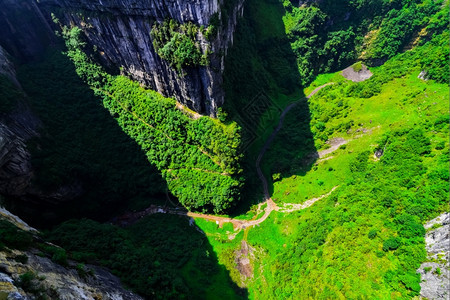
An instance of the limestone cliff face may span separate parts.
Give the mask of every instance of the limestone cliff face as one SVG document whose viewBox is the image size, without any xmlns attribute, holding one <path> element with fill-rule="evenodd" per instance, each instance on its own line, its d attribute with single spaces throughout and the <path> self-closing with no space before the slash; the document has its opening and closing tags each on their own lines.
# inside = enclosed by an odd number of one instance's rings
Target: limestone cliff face
<svg viewBox="0 0 450 300">
<path fill-rule="evenodd" d="M 8 127 L 0 123 L 0 193 L 13 196 L 17 196 L 23 193 L 27 189 L 31 182 L 32 176 L 30 160 L 30 156 L 22 139 L 14 134 Z"/>
<path fill-rule="evenodd" d="M 46 48 L 54 39 L 54 33 L 44 15 L 38 7 L 35 1 L 0 0 L 0 43 L 9 54 L 22 61 L 28 61 L 42 55 Z"/>
<path fill-rule="evenodd" d="M 54 12 L 64 24 L 76 25 L 83 29 L 89 41 L 99 52 L 107 64 L 121 68 L 123 72 L 145 85 L 160 92 L 166 96 L 173 97 L 190 108 L 198 112 L 213 116 L 216 114 L 217 108 L 223 104 L 224 94 L 222 88 L 222 75 L 224 67 L 224 56 L 232 39 L 238 16 L 242 14 L 244 0 L 237 0 L 235 5 L 224 14 L 221 8 L 225 0 L 175 0 L 171 1 L 161 0 L 140 0 L 136 1 L 124 0 L 41 0 L 40 5 L 48 14 Z M 181 73 L 173 68 L 155 52 L 150 34 L 154 22 L 161 22 L 168 18 L 173 19 L 180 23 L 191 22 L 199 26 L 207 26 L 211 17 L 216 13 L 222 20 L 223 25 L 218 28 L 217 35 L 208 42 L 202 34 L 197 35 L 202 48 L 210 47 L 211 52 L 209 66 L 187 67 Z"/>
<path fill-rule="evenodd" d="M 30 155 L 26 148 L 25 141 L 36 134 L 37 120 L 27 113 L 22 104 L 18 104 L 17 108 L 8 114 L 2 114 L 0 111 L 0 193 L 6 195 L 17 196 L 24 193 L 26 189 L 30 186 L 32 178 L 32 173 L 30 159 Z M 5 76 L 15 83 L 19 86 L 18 82 L 15 75 L 15 70 L 13 65 L 9 59 L 7 52 L 0 46 L 0 75 Z"/>
</svg>

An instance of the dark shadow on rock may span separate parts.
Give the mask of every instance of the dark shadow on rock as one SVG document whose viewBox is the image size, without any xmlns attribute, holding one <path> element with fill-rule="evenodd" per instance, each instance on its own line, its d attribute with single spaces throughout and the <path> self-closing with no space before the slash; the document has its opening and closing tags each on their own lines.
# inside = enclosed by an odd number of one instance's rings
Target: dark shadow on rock
<svg viewBox="0 0 450 300">
<path fill-rule="evenodd" d="M 135 210 L 143 209 L 151 203 L 164 202 L 166 186 L 157 169 L 149 163 L 145 153 L 135 141 L 125 134 L 101 103 L 101 98 L 95 96 L 93 91 L 79 79 L 71 61 L 61 53 L 63 49 L 62 45 L 55 45 L 48 48 L 41 59 L 24 63 L 18 67 L 18 78 L 27 95 L 26 100 L 42 124 L 39 136 L 28 141 L 26 146 L 31 153 L 31 160 L 34 176 L 33 184 L 26 193 L 6 200 L 8 207 L 33 225 L 39 227 L 48 226 L 73 217 L 90 217 L 103 222 L 124 209 Z"/>
<path fill-rule="evenodd" d="M 245 152 L 243 166 L 246 182 L 240 202 L 232 213 L 233 216 L 247 212 L 253 204 L 257 204 L 263 200 L 263 187 L 260 179 L 257 174 L 255 164 L 257 157 L 270 134 L 276 127 L 281 114 L 288 104 L 304 98 L 300 84 L 301 80 L 297 66 L 296 59 L 285 31 L 282 19 L 285 10 L 279 1 L 265 0 L 261 1 L 248 0 L 244 12 L 244 17 L 239 22 L 235 35 L 233 47 L 229 51 L 226 58 L 224 79 L 225 97 L 225 108 L 231 119 L 237 122 L 242 128 L 243 145 Z M 294 114 L 298 120 L 295 128 L 291 128 L 291 136 L 285 134 L 283 129 L 279 132 L 286 148 L 270 145 L 267 152 L 261 160 L 261 166 L 266 177 L 270 176 L 270 172 L 287 169 L 299 152 L 311 152 L 315 151 L 313 139 L 309 127 L 310 118 L 309 109 L 306 101 L 300 101 L 287 115 L 288 119 Z M 269 194 L 273 193 L 272 178 L 267 178 Z M 295 140 L 298 145 L 291 143 L 291 139 Z M 278 149 L 281 153 L 276 153 L 273 149 Z M 277 136 L 274 141 L 281 138 Z M 265 132 L 263 137 L 261 132 Z"/>
<path fill-rule="evenodd" d="M 6 51 L 20 61 L 30 61 L 37 58 L 42 58 L 47 46 L 55 42 L 56 38 L 53 31 L 47 21 L 39 10 L 35 1 L 22 1 L 0 0 L 0 42 Z"/>
<path fill-rule="evenodd" d="M 205 233 L 186 217 L 163 214 L 156 214 L 142 218 L 132 225 L 121 228 L 113 225 L 97 223 L 91 220 L 71 220 L 60 225 L 47 233 L 46 237 L 53 243 L 62 247 L 69 253 L 75 254 L 81 262 L 92 264 L 100 264 L 109 268 L 116 275 L 131 289 L 148 299 L 155 299 L 155 294 L 160 299 L 248 299 L 248 291 L 237 286 L 231 279 L 228 272 L 223 265 L 219 264 L 217 256 L 208 240 Z"/>
</svg>

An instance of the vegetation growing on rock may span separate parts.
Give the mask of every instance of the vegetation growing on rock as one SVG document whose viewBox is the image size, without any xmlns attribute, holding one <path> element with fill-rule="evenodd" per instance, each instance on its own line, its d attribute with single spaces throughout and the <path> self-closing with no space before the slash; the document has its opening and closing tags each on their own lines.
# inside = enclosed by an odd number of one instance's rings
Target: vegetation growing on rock
<svg viewBox="0 0 450 300">
<path fill-rule="evenodd" d="M 158 168 L 167 182 L 169 190 L 175 195 L 184 206 L 190 209 L 201 209 L 219 212 L 230 208 L 233 202 L 239 200 L 239 191 L 242 184 L 239 151 L 240 141 L 239 128 L 236 123 L 224 124 L 217 120 L 205 116 L 196 120 L 192 119 L 177 108 L 175 100 L 163 97 L 154 91 L 146 90 L 138 84 L 123 76 L 112 76 L 108 74 L 91 60 L 85 52 L 80 29 L 76 27 L 70 29 L 64 27 L 63 32 L 68 50 L 67 54 L 74 62 L 77 72 L 103 99 L 103 104 L 117 120 L 122 129 L 139 144 L 145 152 L 150 162 Z"/>
<path fill-rule="evenodd" d="M 209 64 L 208 57 L 210 53 L 208 47 L 205 51 L 201 45 L 199 39 L 201 32 L 198 26 L 190 22 L 182 24 L 177 23 L 174 19 L 167 19 L 161 23 L 154 23 L 151 33 L 154 47 L 159 56 L 169 62 L 171 66 L 181 71 L 183 67 L 206 66 Z M 214 34 L 214 32 L 210 32 L 209 34 Z"/>
</svg>

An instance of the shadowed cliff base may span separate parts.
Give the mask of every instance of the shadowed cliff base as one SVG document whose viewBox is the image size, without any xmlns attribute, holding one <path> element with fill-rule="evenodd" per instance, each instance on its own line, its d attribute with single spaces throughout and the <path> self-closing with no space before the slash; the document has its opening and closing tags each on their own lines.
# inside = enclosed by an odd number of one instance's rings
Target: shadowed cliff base
<svg viewBox="0 0 450 300">
<path fill-rule="evenodd" d="M 123 209 L 139 209 L 145 207 L 150 203 L 157 203 L 164 197 L 165 185 L 158 172 L 148 161 L 144 153 L 134 141 L 126 135 L 105 109 L 101 106 L 100 101 L 89 88 L 78 77 L 72 64 L 61 52 L 63 48 L 58 46 L 49 48 L 45 54 L 45 59 L 21 65 L 18 69 L 18 78 L 27 96 L 26 100 L 41 122 L 40 136 L 26 142 L 31 155 L 31 163 L 33 170 L 33 183 L 28 189 L 8 201 L 10 207 L 35 226 L 47 226 L 51 223 L 59 222 L 70 217 L 87 216 L 101 220 L 105 220 Z"/>
<path fill-rule="evenodd" d="M 102 224 L 89 220 L 72 220 L 62 224 L 49 233 L 48 238 L 53 242 L 63 246 L 72 255 L 83 261 L 90 263 L 100 263 L 112 269 L 113 273 L 117 275 L 130 287 L 148 299 L 248 299 L 248 293 L 246 289 L 239 288 L 231 279 L 225 267 L 220 263 L 205 234 L 195 223 L 182 216 L 177 216 L 160 214 L 145 217 L 130 226 L 122 228 L 108 224 Z"/>
<path fill-rule="evenodd" d="M 296 59 L 286 34 L 282 18 L 284 11 L 281 2 L 268 0 L 260 1 L 248 0 L 244 12 L 244 18 L 240 20 L 235 35 L 234 44 L 227 55 L 224 82 L 226 96 L 225 107 L 231 119 L 236 121 L 243 128 L 243 150 L 245 151 L 244 168 L 246 183 L 241 201 L 232 214 L 234 216 L 245 213 L 254 205 L 263 200 L 263 189 L 254 164 L 264 144 L 278 124 L 283 110 L 291 104 L 297 102 L 296 107 L 298 124 L 295 128 L 295 136 L 287 136 L 286 143 L 295 137 L 302 140 L 302 147 L 288 148 L 275 156 L 277 160 L 273 161 L 266 154 L 261 159 L 262 171 L 266 178 L 270 178 L 273 171 L 271 165 L 275 164 L 277 168 L 284 168 L 284 164 L 290 164 L 293 157 L 297 157 L 300 152 L 315 152 L 313 137 L 309 128 L 310 116 L 307 101 L 298 101 L 305 97 L 301 89 L 301 80 L 297 66 Z M 269 195 L 273 193 L 273 184 L 269 179 L 268 186 Z M 268 145 L 269 152 L 273 145 Z M 266 160 L 272 161 L 269 165 Z"/>
<path fill-rule="evenodd" d="M 39 136 L 27 142 L 27 146 L 31 153 L 31 162 L 34 172 L 31 190 L 22 195 L 6 198 L 7 205 L 26 220 L 40 228 L 48 228 L 70 218 L 79 217 L 89 217 L 99 221 L 107 220 L 125 210 L 134 211 L 144 208 L 151 204 L 163 204 L 167 188 L 159 173 L 149 162 L 145 154 L 135 141 L 125 134 L 91 89 L 79 79 L 72 64 L 65 55 L 61 54 L 63 47 L 53 45 L 43 52 L 37 49 L 37 55 L 28 57 L 26 63 L 17 64 L 18 78 L 26 94 L 26 100 L 41 122 Z M 231 280 L 227 270 L 218 261 L 217 256 L 203 233 L 184 217 L 152 216 L 126 230 L 88 220 L 69 221 L 75 228 L 66 224 L 56 227 L 52 240 L 67 248 L 63 255 L 80 262 L 99 264 L 109 268 L 130 288 L 150 299 L 184 298 L 189 299 L 208 299 L 222 297 L 229 299 L 248 299 L 247 290 L 240 288 Z M 25 28 L 33 28 L 34 24 L 28 24 Z"/>
</svg>

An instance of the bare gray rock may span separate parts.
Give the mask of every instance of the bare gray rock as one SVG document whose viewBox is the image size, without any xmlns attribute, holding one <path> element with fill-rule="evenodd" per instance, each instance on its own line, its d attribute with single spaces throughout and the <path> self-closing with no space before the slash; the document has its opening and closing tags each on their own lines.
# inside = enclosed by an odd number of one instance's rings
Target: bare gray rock
<svg viewBox="0 0 450 300">
<path fill-rule="evenodd" d="M 450 267 L 449 263 L 450 259 L 450 213 L 448 212 L 442 214 L 438 217 L 428 222 L 424 227 L 428 231 L 425 237 L 426 245 L 426 249 L 428 254 L 427 261 L 422 264 L 418 271 L 421 275 L 422 280 L 421 285 L 421 296 L 430 299 L 450 299 Z"/>
<path fill-rule="evenodd" d="M 4 48 L 0 46 L 0 75 L 4 75 L 8 78 L 18 86 L 20 86 L 20 85 L 16 78 L 16 74 L 15 69 L 13 64 L 9 58 L 9 55 Z"/>
<path fill-rule="evenodd" d="M 342 71 L 342 75 L 346 78 L 353 81 L 354 82 L 360 82 L 364 81 L 368 79 L 373 75 L 371 71 L 363 64 L 361 64 L 361 69 L 357 71 L 355 71 L 354 66 L 351 66 L 347 68 Z"/>
<path fill-rule="evenodd" d="M 41 56 L 44 52 L 46 47 L 54 41 L 54 33 L 41 11 L 37 7 L 36 0 L 19 1 L 15 0 L 0 0 L 0 43 L 8 53 L 17 58 L 24 61 L 28 61 Z"/>
<path fill-rule="evenodd" d="M 30 159 L 30 155 L 26 149 L 25 143 L 23 139 L 16 135 L 7 127 L 4 124 L 0 123 L 0 193 L 13 196 L 23 195 L 30 185 L 32 178 L 32 173 Z"/>
<path fill-rule="evenodd" d="M 428 79 L 428 75 L 426 71 L 423 70 L 419 73 L 418 78 L 425 81 L 429 80 Z"/>
</svg>

